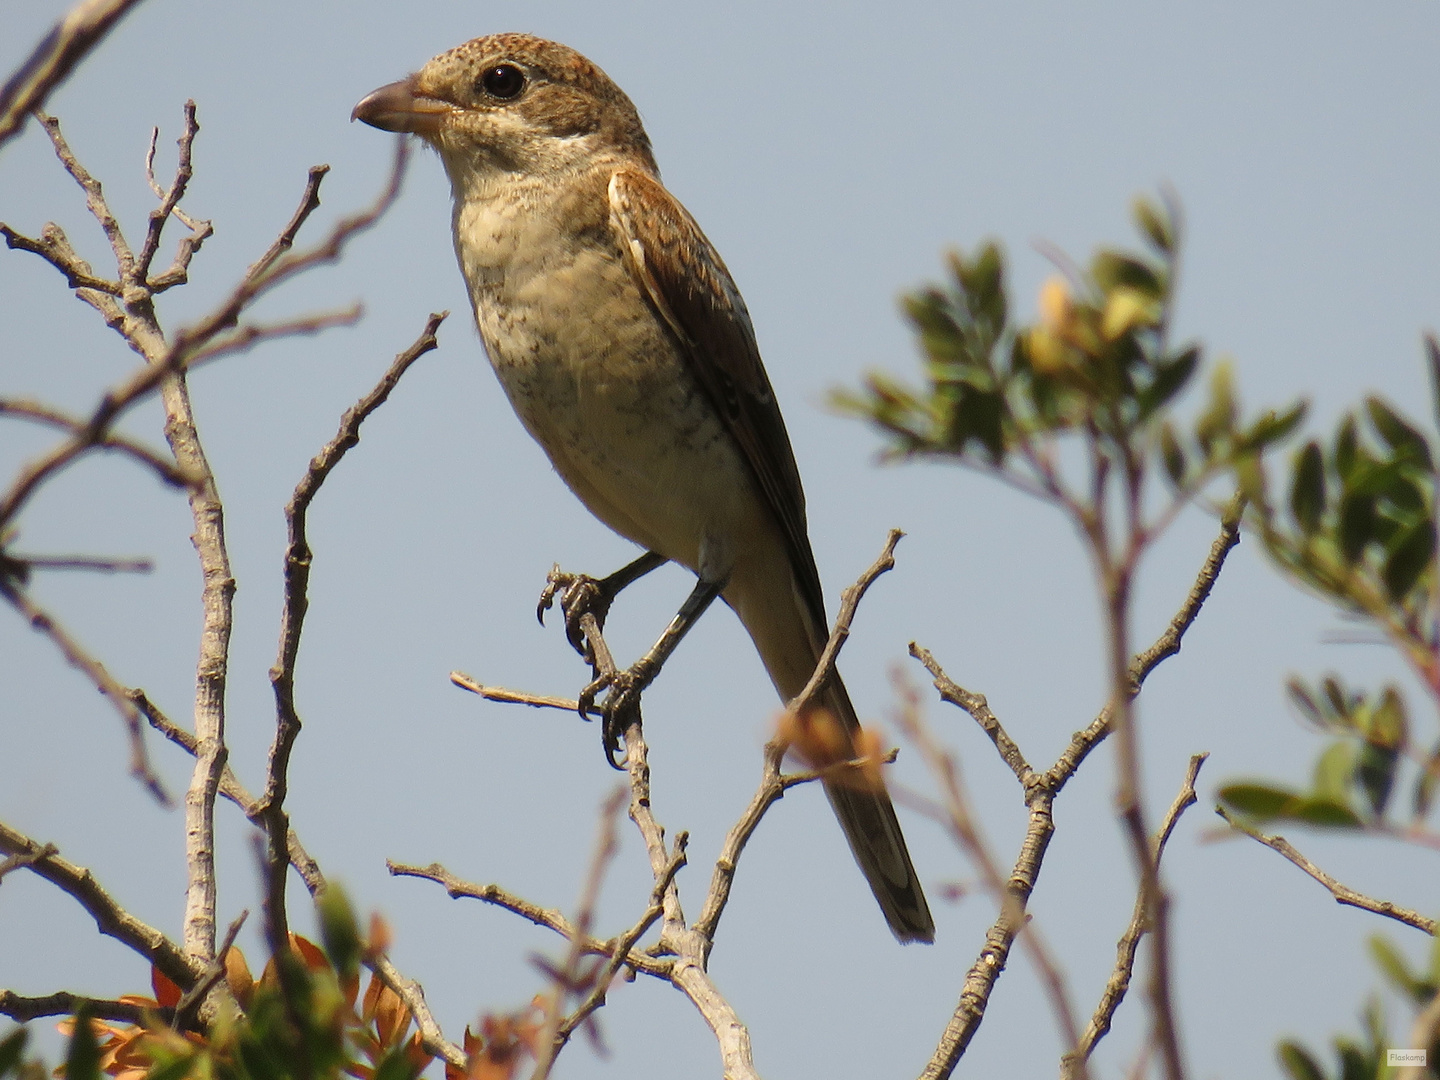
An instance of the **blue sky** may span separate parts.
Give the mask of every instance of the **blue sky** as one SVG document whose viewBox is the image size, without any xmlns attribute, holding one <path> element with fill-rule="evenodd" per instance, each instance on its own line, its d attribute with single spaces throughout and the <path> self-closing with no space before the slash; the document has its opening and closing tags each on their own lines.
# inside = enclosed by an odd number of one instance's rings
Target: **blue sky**
<svg viewBox="0 0 1440 1080">
<path fill-rule="evenodd" d="M 1131 195 L 1173 183 L 1187 215 L 1178 331 L 1234 358 L 1245 401 L 1254 406 L 1309 396 L 1320 428 L 1370 391 L 1428 417 L 1419 334 L 1440 320 L 1438 9 L 1429 4 L 802 4 L 526 3 L 392 5 L 145 0 L 50 103 L 135 238 L 152 203 L 141 168 L 151 125 L 160 126 L 162 177 L 189 96 L 202 122 L 188 210 L 216 223 L 185 288 L 167 294 L 161 314 L 171 328 L 207 310 L 290 216 L 310 164 L 332 165 L 313 230 L 372 197 L 389 161 L 388 137 L 347 120 L 357 99 L 470 36 L 520 29 L 568 42 L 604 67 L 641 109 L 666 181 L 717 244 L 744 294 L 806 478 L 813 546 L 831 601 L 876 556 L 891 525 L 907 529 L 897 567 L 867 598 L 841 665 L 862 716 L 883 721 L 894 706 L 889 674 L 915 639 L 992 706 L 1033 762 L 1047 764 L 1104 703 L 1097 612 L 1084 554 L 1061 517 L 982 477 L 940 466 L 877 467 L 875 435 L 823 406 L 828 391 L 874 368 L 912 374 L 916 356 L 895 299 L 939 274 L 944 250 L 997 236 L 1008 249 L 1015 307 L 1026 313 L 1048 269 L 1037 239 L 1084 258 L 1099 243 L 1131 242 Z M 273 659 L 285 499 L 314 452 L 433 310 L 451 309 L 438 352 L 420 361 L 322 492 L 312 517 L 313 603 L 299 669 L 303 733 L 291 771 L 293 823 L 328 873 L 395 924 L 395 962 L 419 980 L 452 1039 L 482 1011 L 516 1008 L 542 986 L 526 957 L 558 943 L 510 916 L 386 874 L 383 860 L 442 861 L 463 878 L 499 882 L 549 907 L 574 904 L 599 802 L 614 782 L 590 725 L 479 701 L 448 685 L 451 668 L 500 684 L 571 696 L 587 674 L 556 629 L 536 626 L 532 606 L 550 564 L 607 573 L 633 552 L 585 513 L 523 434 L 486 367 L 450 246 L 448 188 L 434 155 L 420 154 L 396 210 L 346 257 L 265 303 L 266 318 L 363 300 L 363 324 L 228 359 L 193 376 L 197 413 L 227 505 L 238 591 L 231 688 L 232 762 L 257 787 L 274 720 L 266 672 Z M 1378 931 L 1420 956 L 1420 935 L 1347 909 L 1257 844 L 1202 843 L 1217 782 L 1240 776 L 1305 777 L 1318 746 L 1283 703 L 1284 678 L 1336 669 L 1363 686 L 1396 676 L 1383 648 L 1327 643 L 1341 623 L 1241 546 L 1181 654 L 1154 675 L 1140 706 L 1150 805 L 1169 804 L 1191 752 L 1210 750 L 1201 796 L 1167 850 L 1184 1040 L 1197 1076 L 1275 1076 L 1274 1039 L 1346 1030 L 1375 983 L 1364 940 Z M 788 795 L 747 852 L 711 969 L 746 1022 L 767 1076 L 913 1076 L 930 1053 L 994 912 L 983 894 L 946 904 L 938 886 L 974 876 L 936 826 L 908 814 L 905 826 L 940 923 L 933 948 L 895 946 L 847 854 L 818 790 Z M 0 610 L 0 818 L 89 867 L 141 917 L 178 935 L 184 894 L 181 816 L 156 808 L 126 776 L 118 722 L 45 642 Z M 124 680 L 184 717 L 193 681 L 198 584 L 184 500 L 124 463 L 105 459 L 71 470 L 20 521 L 25 550 L 150 555 L 158 570 L 147 578 L 45 576 L 34 590 Z M 710 613 L 645 699 L 659 818 L 693 837 L 681 892 L 694 910 L 720 840 L 752 790 L 777 702 L 734 616 Z M 1059 955 L 1082 1013 L 1099 997 L 1135 888 L 1110 806 L 1110 748 L 1094 756 L 1057 804 L 1057 835 L 1031 908 Z M 84 408 L 135 359 L 38 258 L 0 251 L 0 392 Z M 28 993 L 143 991 L 146 969 L 43 882 L 12 875 L 0 890 L 0 985 Z M 602 1017 L 614 1056 L 569 1051 L 563 1077 L 702 1075 L 716 1063 L 708 1032 L 678 993 L 642 982 L 616 990 Z M 0 153 L 0 219 L 29 234 L 55 219 L 99 268 L 107 249 L 36 125 Z M 1027 961 L 1016 956 L 959 1075 L 1044 1075 L 1061 1045 Z M 1408 847 L 1296 835 L 1300 847 L 1352 886 L 1422 909 L 1433 895 L 1433 856 Z M 935 703 L 928 717 L 956 751 L 990 839 L 1007 865 L 1025 826 L 1017 785 L 970 721 Z M 1184 596 L 1215 529 L 1198 511 L 1182 519 L 1145 567 L 1135 637 L 1152 639 Z M 653 639 L 690 585 L 670 569 L 635 587 L 612 615 L 611 642 L 629 656 Z M 222 811 L 221 920 L 256 904 L 247 827 Z M 638 838 L 627 833 L 602 904 L 603 934 L 630 922 L 649 890 Z M 36 1 L 7 11 L 0 66 L 9 71 L 67 5 Z M 1143 1037 L 1139 1001 L 1127 1005 L 1096 1059 L 1107 1074 L 1127 1067 Z M 45 444 L 34 431 L 0 427 L 5 472 Z M 189 762 L 152 742 L 171 788 L 183 788 Z M 158 409 L 145 407 L 124 428 L 159 443 Z M 916 754 L 903 752 L 896 780 L 926 789 Z"/>
</svg>

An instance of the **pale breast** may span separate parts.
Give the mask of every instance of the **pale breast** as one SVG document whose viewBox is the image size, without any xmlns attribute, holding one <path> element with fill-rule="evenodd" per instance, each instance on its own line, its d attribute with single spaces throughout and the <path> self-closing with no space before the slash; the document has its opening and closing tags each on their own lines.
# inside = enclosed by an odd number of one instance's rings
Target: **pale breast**
<svg viewBox="0 0 1440 1080">
<path fill-rule="evenodd" d="M 522 187 L 508 195 L 456 205 L 456 251 L 470 287 L 477 323 L 491 363 L 521 421 L 547 452 L 560 475 L 590 509 L 616 531 L 699 572 L 704 552 L 708 577 L 726 574 L 747 537 L 767 525 L 763 504 L 737 447 L 635 281 L 605 217 L 598 218 L 578 195 L 570 200 L 541 198 Z"/>
</svg>

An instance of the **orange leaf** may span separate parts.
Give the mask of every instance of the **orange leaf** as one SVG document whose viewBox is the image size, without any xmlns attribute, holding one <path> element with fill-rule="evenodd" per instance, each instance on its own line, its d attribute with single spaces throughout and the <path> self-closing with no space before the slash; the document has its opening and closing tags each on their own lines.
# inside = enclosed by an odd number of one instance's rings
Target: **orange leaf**
<svg viewBox="0 0 1440 1080">
<path fill-rule="evenodd" d="M 417 1030 L 412 1036 L 405 1048 L 405 1055 L 412 1068 L 414 1075 L 418 1077 L 430 1064 L 434 1059 L 434 1055 L 425 1049 L 421 1033 Z"/>
<path fill-rule="evenodd" d="M 382 1044 L 388 1048 L 396 1043 L 403 1037 L 411 1019 L 409 1011 L 395 992 L 388 987 L 382 986 L 376 1005 L 375 1016 L 377 1030 Z"/>
<path fill-rule="evenodd" d="M 301 957 L 307 968 L 313 971 L 326 971 L 331 969 L 330 963 L 322 950 L 312 942 L 292 932 L 289 936 L 291 946 Z"/>
<path fill-rule="evenodd" d="M 390 926 L 381 914 L 375 912 L 370 915 L 367 952 L 371 955 L 380 955 L 388 952 L 392 942 L 392 934 Z"/>
<path fill-rule="evenodd" d="M 372 972 L 364 997 L 361 1016 L 363 1021 L 367 1023 L 374 1019 L 381 992 L 385 989 L 383 982 Z"/>
<path fill-rule="evenodd" d="M 162 1007 L 175 1007 L 184 995 L 179 986 L 166 976 L 157 968 L 152 966 L 151 976 L 152 986 L 155 998 Z"/>
<path fill-rule="evenodd" d="M 249 1009 L 252 1001 L 255 983 L 242 952 L 233 945 L 224 954 L 224 964 L 227 984 L 237 1001 L 243 1009 Z"/>
</svg>

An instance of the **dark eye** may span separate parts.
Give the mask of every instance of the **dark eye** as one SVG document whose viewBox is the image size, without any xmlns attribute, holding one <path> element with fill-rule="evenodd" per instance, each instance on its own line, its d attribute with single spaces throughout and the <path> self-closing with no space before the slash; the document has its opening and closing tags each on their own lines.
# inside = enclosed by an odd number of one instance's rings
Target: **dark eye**
<svg viewBox="0 0 1440 1080">
<path fill-rule="evenodd" d="M 501 100 L 510 100 L 516 98 L 525 88 L 526 78 L 523 72 L 513 64 L 500 64 L 487 69 L 480 77 L 479 88 L 488 95 Z"/>
</svg>

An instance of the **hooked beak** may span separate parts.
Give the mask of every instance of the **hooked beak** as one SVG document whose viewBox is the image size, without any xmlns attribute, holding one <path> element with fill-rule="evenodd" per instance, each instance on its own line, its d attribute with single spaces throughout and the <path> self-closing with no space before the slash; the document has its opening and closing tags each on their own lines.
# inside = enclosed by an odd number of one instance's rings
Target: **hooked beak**
<svg viewBox="0 0 1440 1080">
<path fill-rule="evenodd" d="M 429 138 L 437 134 L 444 118 L 456 110 L 452 104 L 418 93 L 416 79 L 413 75 L 405 79 L 379 88 L 360 101 L 352 111 L 351 120 L 359 120 L 371 126 L 391 132 L 412 133 Z"/>
</svg>

